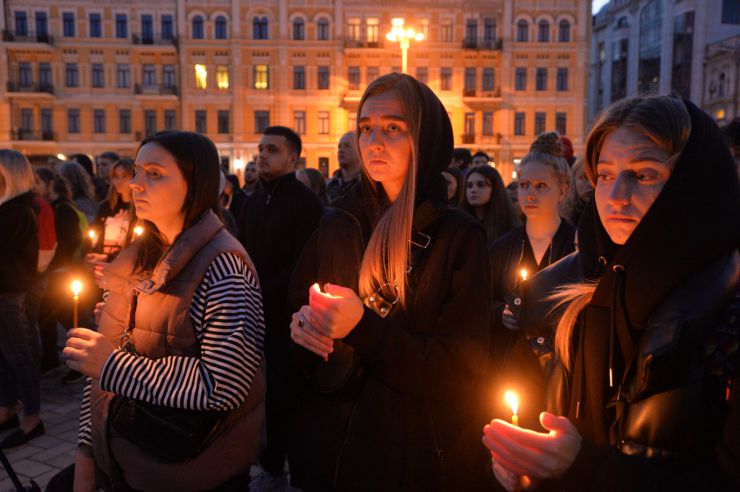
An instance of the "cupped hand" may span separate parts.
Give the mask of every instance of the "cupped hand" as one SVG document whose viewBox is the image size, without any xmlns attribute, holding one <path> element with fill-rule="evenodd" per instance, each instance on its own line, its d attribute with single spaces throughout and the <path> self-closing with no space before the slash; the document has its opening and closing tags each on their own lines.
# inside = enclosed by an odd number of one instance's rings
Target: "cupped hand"
<svg viewBox="0 0 740 492">
<path fill-rule="evenodd" d="M 66 358 L 66 364 L 68 367 L 94 379 L 99 379 L 104 365 L 115 348 L 106 337 L 99 333 L 86 328 L 74 328 L 69 330 L 67 342 L 63 352 Z"/>
<path fill-rule="evenodd" d="M 328 356 L 333 350 L 334 343 L 332 339 L 324 335 L 315 328 L 311 321 L 313 319 L 311 306 L 302 306 L 300 310 L 293 314 L 290 326 L 291 332 L 291 338 L 295 343 L 320 356 L 325 360 L 328 360 Z"/>
<path fill-rule="evenodd" d="M 363 315 L 364 309 L 362 301 L 352 289 L 328 283 L 324 286 L 325 294 L 320 292 L 316 287 L 309 288 L 309 303 L 314 324 L 320 333 L 332 339 L 340 339 L 345 337 L 356 327 Z"/>
<path fill-rule="evenodd" d="M 506 470 L 517 475 L 524 475 L 537 479 L 557 478 L 566 473 L 573 463 L 581 447 L 582 438 L 571 422 L 565 417 L 559 417 L 543 411 L 540 415 L 540 423 L 550 433 L 541 433 L 515 426 L 501 420 L 495 420 L 484 427 L 483 443 L 490 450 L 493 460 Z"/>
</svg>

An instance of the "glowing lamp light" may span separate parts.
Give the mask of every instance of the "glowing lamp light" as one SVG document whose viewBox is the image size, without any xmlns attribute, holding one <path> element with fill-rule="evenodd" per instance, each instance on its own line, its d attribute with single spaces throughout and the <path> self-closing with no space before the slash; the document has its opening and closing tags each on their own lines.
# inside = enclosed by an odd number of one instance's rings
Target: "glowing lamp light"
<svg viewBox="0 0 740 492">
<path fill-rule="evenodd" d="M 424 41 L 424 35 L 421 31 L 417 33 L 413 28 L 405 28 L 404 26 L 405 22 L 403 18 L 394 18 L 391 20 L 392 26 L 391 30 L 386 35 L 386 40 L 399 43 L 402 51 L 402 72 L 407 73 L 407 54 L 410 43 L 410 41 Z"/>
<path fill-rule="evenodd" d="M 66 155 L 61 153 L 59 153 L 56 155 L 57 159 L 64 161 L 65 159 L 66 161 Z"/>
<path fill-rule="evenodd" d="M 133 230 L 135 235 L 140 238 L 143 234 L 144 230 L 142 226 L 137 226 L 139 225 L 135 226 Z"/>
<path fill-rule="evenodd" d="M 512 412 L 511 423 L 517 426 L 519 425 L 518 413 L 519 405 L 519 399 L 516 393 L 510 390 L 505 392 L 504 398 L 508 406 L 511 408 Z"/>
</svg>

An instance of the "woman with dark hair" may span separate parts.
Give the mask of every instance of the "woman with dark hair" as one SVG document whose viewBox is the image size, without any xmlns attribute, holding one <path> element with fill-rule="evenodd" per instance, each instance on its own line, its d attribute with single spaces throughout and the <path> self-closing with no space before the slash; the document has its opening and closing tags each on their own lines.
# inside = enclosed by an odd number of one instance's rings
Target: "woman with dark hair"
<svg viewBox="0 0 740 492">
<path fill-rule="evenodd" d="M 71 194 L 71 199 L 77 208 L 85 214 L 88 224 L 94 220 L 97 210 L 97 205 L 95 201 L 95 192 L 91 177 L 85 170 L 81 164 L 73 161 L 67 161 L 60 164 L 58 170 L 59 174 L 65 178 L 69 185 Z"/>
<path fill-rule="evenodd" d="M 291 306 L 297 310 L 290 325 L 297 358 L 306 380 L 299 398 L 299 415 L 294 434 L 305 491 L 358 490 L 476 490 L 481 484 L 481 455 L 468 444 L 476 439 L 476 419 L 485 404 L 474 395 L 482 389 L 488 340 L 488 260 L 484 230 L 469 215 L 448 207 L 442 171 L 449 165 L 453 147 L 453 135 L 446 109 L 431 90 L 410 76 L 396 73 L 377 78 L 366 90 L 358 106 L 358 148 L 363 170 L 361 185 L 353 188 L 327 213 L 304 250 L 291 282 Z"/>
<path fill-rule="evenodd" d="M 95 242 L 93 246 L 93 253 L 87 256 L 86 261 L 110 261 L 123 249 L 129 231 L 132 199 L 132 192 L 129 184 L 133 177 L 134 171 L 134 161 L 130 159 L 121 159 L 111 167 L 109 180 L 110 184 L 107 199 L 101 202 L 91 228 L 95 233 Z"/>
<path fill-rule="evenodd" d="M 596 121 L 587 138 L 586 170 L 595 188 L 594 201 L 586 208 L 578 230 L 579 250 L 528 281 L 520 321 L 538 357 L 558 360 L 549 374 L 547 411 L 540 414 L 540 424 L 550 433 L 538 433 L 496 420 L 484 428 L 484 444 L 491 450 L 496 478 L 507 490 L 516 490 L 517 475 L 526 475 L 547 490 L 738 490 L 740 486 L 740 350 L 740 298 L 737 291 L 740 268 L 740 194 L 733 161 L 714 121 L 690 102 L 667 96 L 625 99 L 607 108 Z M 555 332 L 537 332 L 524 316 L 532 299 L 532 320 L 556 321 Z M 561 304 L 552 315 L 553 301 Z M 542 337 L 542 343 L 532 343 L 534 337 Z"/>
<path fill-rule="evenodd" d="M 264 384 L 261 367 L 264 326 L 258 281 L 249 256 L 216 216 L 220 173 L 218 153 L 213 143 L 202 134 L 174 131 L 158 133 L 142 141 L 136 156 L 136 173 L 130 184 L 137 217 L 145 224 L 146 233 L 131 243 L 105 270 L 106 301 L 97 332 L 82 327 L 71 330 L 64 352 L 69 366 L 91 378 L 83 398 L 75 478 L 76 490 L 90 490 L 107 484 L 115 490 L 208 490 L 218 487 L 248 487 L 250 467 L 257 453 L 263 413 Z M 96 482 L 94 468 L 102 470 L 105 479 Z"/>
<path fill-rule="evenodd" d="M 514 213 L 512 206 L 500 175 L 495 168 L 487 166 L 480 166 L 471 169 L 468 173 L 465 182 L 465 198 L 463 204 L 463 209 L 478 219 L 486 231 L 488 241 L 492 242 L 519 225 L 519 221 Z"/>
<path fill-rule="evenodd" d="M 241 224 L 242 220 L 242 215 L 247 197 L 245 193 L 241 188 L 238 176 L 233 174 L 225 175 L 225 186 L 223 194 L 221 196 L 222 202 L 222 206 L 231 213 L 236 224 Z"/>
<path fill-rule="evenodd" d="M 442 174 L 447 184 L 447 194 L 448 206 L 456 208 L 460 208 L 464 200 L 465 188 L 465 173 L 458 168 L 453 167 L 449 167 L 443 171 Z"/>
<path fill-rule="evenodd" d="M 38 256 L 38 224 L 33 199 L 34 174 L 30 163 L 20 152 L 8 149 L 0 149 L 0 234 L 3 239 L 0 243 L 0 432 L 15 429 L 0 442 L 0 448 L 8 448 L 20 445 L 44 433 L 44 427 L 39 417 L 41 403 L 39 374 L 32 352 L 24 304 L 26 293 L 31 287 L 36 275 Z M 19 418 L 17 413 L 19 400 L 23 415 Z"/>
<path fill-rule="evenodd" d="M 311 168 L 305 168 L 296 172 L 296 177 L 299 181 L 316 194 L 323 206 L 328 207 L 329 203 L 327 192 L 326 182 L 322 174 L 318 170 Z"/>
</svg>

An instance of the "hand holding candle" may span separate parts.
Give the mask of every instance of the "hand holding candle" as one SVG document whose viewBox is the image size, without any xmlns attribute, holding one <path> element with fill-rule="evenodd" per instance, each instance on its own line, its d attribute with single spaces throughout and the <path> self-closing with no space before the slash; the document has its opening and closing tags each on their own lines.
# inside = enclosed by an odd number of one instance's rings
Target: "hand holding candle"
<svg viewBox="0 0 740 492">
<path fill-rule="evenodd" d="M 334 340 L 320 333 L 315 327 L 312 322 L 312 311 L 310 306 L 302 306 L 300 310 L 293 314 L 290 326 L 291 332 L 291 339 L 297 344 L 318 355 L 327 361 L 329 354 L 333 352 L 334 346 Z"/>
<path fill-rule="evenodd" d="M 327 283 L 323 293 L 317 283 L 309 289 L 309 301 L 312 317 L 315 323 L 315 328 L 324 335 L 332 339 L 340 339 L 346 337 L 358 324 L 364 313 L 364 307 L 359 297 L 352 289 Z"/>
</svg>

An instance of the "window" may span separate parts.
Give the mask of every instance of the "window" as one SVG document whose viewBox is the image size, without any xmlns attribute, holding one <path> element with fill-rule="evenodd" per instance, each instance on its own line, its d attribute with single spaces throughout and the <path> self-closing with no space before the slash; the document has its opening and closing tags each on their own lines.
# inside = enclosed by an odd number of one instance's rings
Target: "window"
<svg viewBox="0 0 740 492">
<path fill-rule="evenodd" d="M 651 0 L 643 9 L 640 16 L 639 47 L 638 80 L 638 93 L 643 94 L 652 94 L 657 92 L 660 80 L 662 15 L 662 2 L 658 0 Z"/>
<path fill-rule="evenodd" d="M 548 21 L 544 20 L 540 20 L 538 24 L 538 42 L 549 42 L 549 36 L 550 26 Z"/>
<path fill-rule="evenodd" d="M 130 72 L 128 64 L 117 64 L 117 88 L 126 88 L 130 87 Z"/>
<path fill-rule="evenodd" d="M 293 35 L 292 40 L 305 40 L 305 23 L 304 19 L 299 17 L 293 20 Z"/>
<path fill-rule="evenodd" d="M 330 66 L 318 66 L 318 90 L 328 90 L 330 87 Z"/>
<path fill-rule="evenodd" d="M 176 110 L 164 110 L 164 130 L 172 130 L 176 128 Z"/>
<path fill-rule="evenodd" d="M 161 35 L 163 39 L 173 39 L 173 19 L 171 15 L 162 15 L 161 20 Z"/>
<path fill-rule="evenodd" d="M 318 21 L 317 26 L 317 40 L 321 41 L 325 41 L 330 39 L 329 22 L 327 19 L 323 18 Z"/>
<path fill-rule="evenodd" d="M 298 134 L 303 136 L 306 132 L 306 115 L 305 111 L 294 111 L 293 116 L 293 130 Z"/>
<path fill-rule="evenodd" d="M 525 134 L 525 113 L 521 112 L 515 112 L 515 122 L 514 135 L 520 136 Z"/>
<path fill-rule="evenodd" d="M 306 86 L 305 81 L 305 66 L 294 66 L 293 73 L 293 90 L 305 90 Z"/>
<path fill-rule="evenodd" d="M 20 62 L 19 65 L 19 85 L 22 87 L 29 87 L 33 84 L 32 75 L 31 64 L 28 62 Z"/>
<path fill-rule="evenodd" d="M 28 32 L 27 13 L 24 11 L 15 11 L 15 35 L 20 36 L 27 36 Z"/>
<path fill-rule="evenodd" d="M 128 37 L 127 18 L 127 14 L 116 14 L 115 18 L 116 34 L 116 38 L 124 39 Z"/>
<path fill-rule="evenodd" d="M 79 83 L 77 63 L 67 63 L 65 69 L 65 85 L 68 87 L 78 87 Z"/>
<path fill-rule="evenodd" d="M 568 91 L 568 67 L 559 67 L 557 70 L 557 91 Z"/>
<path fill-rule="evenodd" d="M 684 99 L 690 99 L 692 58 L 693 44 L 694 20 L 694 12 L 690 11 L 674 17 L 672 71 L 671 85 L 674 92 L 681 95 Z"/>
<path fill-rule="evenodd" d="M 379 39 L 379 20 L 376 18 L 368 18 L 366 22 L 366 39 L 368 43 L 378 43 Z"/>
<path fill-rule="evenodd" d="M 164 87 L 168 88 L 172 88 L 176 87 L 176 77 L 175 66 L 171 64 L 163 65 L 163 83 Z"/>
<path fill-rule="evenodd" d="M 199 89 L 203 90 L 207 89 L 207 70 L 205 65 L 201 64 L 195 64 L 194 69 L 195 81 L 196 89 Z"/>
<path fill-rule="evenodd" d="M 465 92 L 475 92 L 476 86 L 476 69 L 473 67 L 468 67 L 465 69 L 464 88 Z"/>
<path fill-rule="evenodd" d="M 89 16 L 89 38 L 98 38 L 102 37 L 102 28 L 101 15 L 98 13 L 91 13 Z"/>
<path fill-rule="evenodd" d="M 485 91 L 490 91 L 494 90 L 494 68 L 484 68 L 483 70 L 482 89 Z"/>
<path fill-rule="evenodd" d="M 477 33 L 478 25 L 477 20 L 473 19 L 468 19 L 466 23 L 465 38 L 465 43 L 471 45 L 475 45 L 477 38 Z"/>
<path fill-rule="evenodd" d="M 253 39 L 258 40 L 264 40 L 268 39 L 268 21 L 267 17 L 253 17 Z"/>
<path fill-rule="evenodd" d="M 557 132 L 561 135 L 567 135 L 566 118 L 566 113 L 562 112 L 556 112 L 555 117 L 555 128 Z"/>
<path fill-rule="evenodd" d="M 486 136 L 493 136 L 493 112 L 483 112 L 483 123 L 482 134 Z"/>
<path fill-rule="evenodd" d="M 269 88 L 269 73 L 267 65 L 254 65 L 254 89 L 265 90 Z"/>
<path fill-rule="evenodd" d="M 106 133 L 106 119 L 105 110 L 101 109 L 94 109 L 93 113 L 94 133 Z"/>
<path fill-rule="evenodd" d="M 366 73 L 366 79 L 367 77 L 366 84 L 368 85 L 378 78 L 379 76 L 379 71 L 378 67 L 368 67 Z"/>
<path fill-rule="evenodd" d="M 558 38 L 559 42 L 570 42 L 570 22 L 564 19 L 559 22 L 559 33 Z"/>
<path fill-rule="evenodd" d="M 361 39 L 361 35 L 360 18 L 350 18 L 348 22 L 348 36 L 349 40 L 354 41 L 358 41 Z"/>
<path fill-rule="evenodd" d="M 429 83 L 428 82 L 428 68 L 426 67 L 417 67 L 416 72 L 416 79 L 425 84 Z"/>
<path fill-rule="evenodd" d="M 227 23 L 227 19 L 223 16 L 218 16 L 215 21 L 215 39 L 228 39 Z"/>
<path fill-rule="evenodd" d="M 67 112 L 68 125 L 67 129 L 68 133 L 80 133 L 80 116 L 79 109 L 69 109 Z"/>
<path fill-rule="evenodd" d="M 48 25 L 46 12 L 36 12 L 35 15 L 36 33 L 38 38 L 42 38 L 48 36 Z"/>
<path fill-rule="evenodd" d="M 322 135 L 329 134 L 330 123 L 329 116 L 329 111 L 318 111 L 318 134 Z"/>
<path fill-rule="evenodd" d="M 528 22 L 524 19 L 520 19 L 517 24 L 517 34 L 516 38 L 517 42 L 528 42 L 529 26 Z"/>
<path fill-rule="evenodd" d="M 126 134 L 131 132 L 131 111 L 127 109 L 120 109 L 119 112 L 119 133 Z"/>
<path fill-rule="evenodd" d="M 52 85 L 52 79 L 51 68 L 50 63 L 44 62 L 39 64 L 39 83 L 42 87 L 42 91 L 45 88 L 50 88 Z"/>
<path fill-rule="evenodd" d="M 359 90 L 360 80 L 360 71 L 359 67 L 348 67 L 348 84 L 350 90 Z"/>
<path fill-rule="evenodd" d="M 545 132 L 546 124 L 546 113 L 542 112 L 535 112 L 534 133 L 535 135 L 539 135 Z"/>
<path fill-rule="evenodd" d="M 622 39 L 613 43 L 612 48 L 612 65 L 611 70 L 612 74 L 611 85 L 611 102 L 614 102 L 625 97 L 627 93 L 627 77 L 628 39 Z"/>
<path fill-rule="evenodd" d="M 440 69 L 440 86 L 441 90 L 447 91 L 451 90 L 452 73 L 452 69 L 449 67 L 444 67 Z"/>
<path fill-rule="evenodd" d="M 46 140 L 51 139 L 51 135 L 50 135 L 53 131 L 53 109 L 46 108 L 41 110 L 40 117 L 41 126 L 42 138 Z"/>
<path fill-rule="evenodd" d="M 154 38 L 153 18 L 152 15 L 146 14 L 141 16 L 141 32 L 142 42 L 145 44 L 153 44 Z"/>
<path fill-rule="evenodd" d="M 538 67 L 536 70 L 536 91 L 547 91 L 547 68 Z"/>
<path fill-rule="evenodd" d="M 145 110 L 144 114 L 145 124 L 145 135 L 149 136 L 157 132 L 156 117 L 156 110 Z"/>
<path fill-rule="evenodd" d="M 196 14 L 191 21 L 192 25 L 192 39 L 204 39 L 204 20 L 202 16 Z"/>
<path fill-rule="evenodd" d="M 229 110 L 219 110 L 217 114 L 218 130 L 218 134 L 226 134 L 230 133 L 230 119 Z"/>
<path fill-rule="evenodd" d="M 65 12 L 63 15 L 63 37 L 75 37 L 76 33 L 74 13 L 69 12 Z"/>
<path fill-rule="evenodd" d="M 92 87 L 99 88 L 104 87 L 104 71 L 103 64 L 96 63 L 92 65 L 92 78 L 91 76 Z"/>
<path fill-rule="evenodd" d="M 441 42 L 453 42 L 453 27 L 452 20 L 447 19 L 442 22 L 440 29 L 440 38 Z"/>
<path fill-rule="evenodd" d="M 736 0 L 723 0 L 722 2 L 721 23 L 726 24 L 740 24 L 740 1 Z"/>
<path fill-rule="evenodd" d="M 255 129 L 255 133 L 263 133 L 270 125 L 270 111 L 254 111 Z"/>
<path fill-rule="evenodd" d="M 522 91 L 526 90 L 526 68 L 515 68 L 515 90 Z"/>
<path fill-rule="evenodd" d="M 475 112 L 465 112 L 464 126 L 465 124 L 464 132 L 469 138 L 474 139 L 475 133 Z"/>
<path fill-rule="evenodd" d="M 33 109 L 21 109 L 21 128 L 22 132 L 27 133 L 32 133 L 34 130 L 33 113 Z"/>
<path fill-rule="evenodd" d="M 145 86 L 156 86 L 156 72 L 154 64 L 144 64 L 142 71 L 142 84 Z"/>
<path fill-rule="evenodd" d="M 490 42 L 496 40 L 496 23 L 495 19 L 489 18 L 484 19 L 484 33 L 483 37 L 485 41 Z"/>
<path fill-rule="evenodd" d="M 216 78 L 217 84 L 218 89 L 225 90 L 229 89 L 230 84 L 229 81 L 229 72 L 227 66 L 217 66 Z"/>
</svg>

